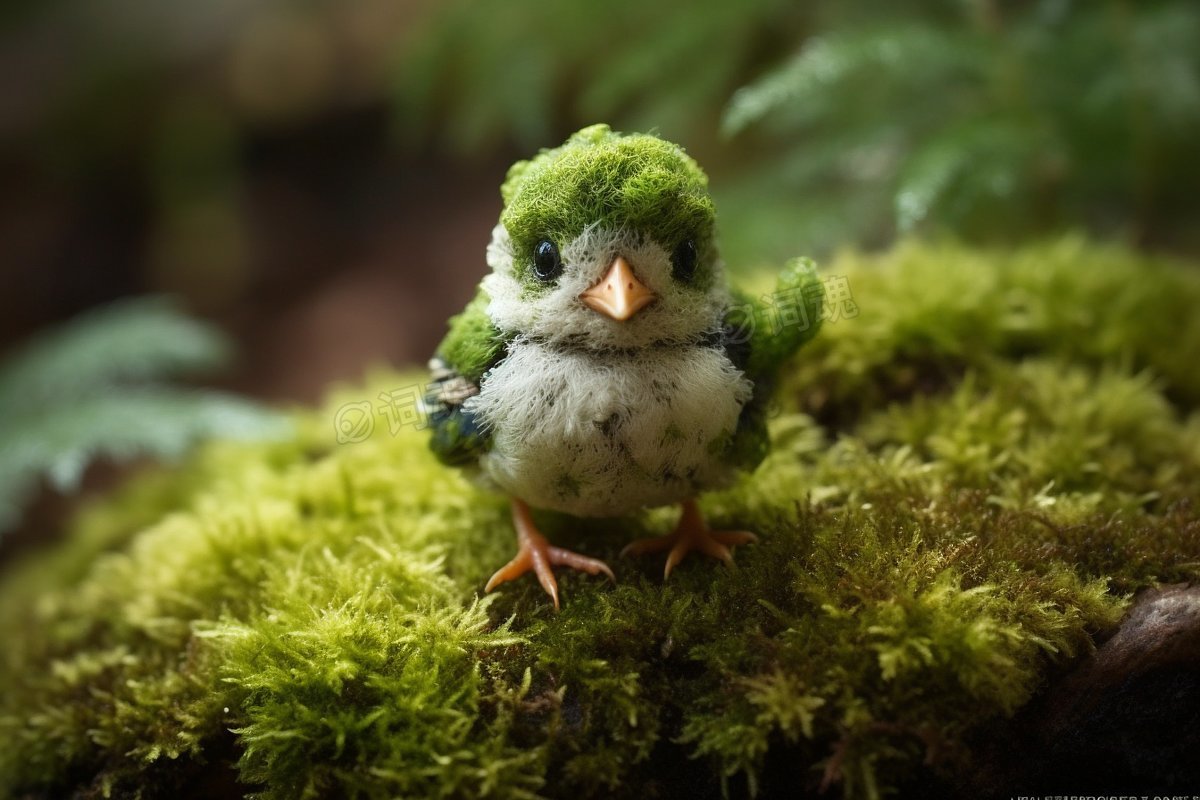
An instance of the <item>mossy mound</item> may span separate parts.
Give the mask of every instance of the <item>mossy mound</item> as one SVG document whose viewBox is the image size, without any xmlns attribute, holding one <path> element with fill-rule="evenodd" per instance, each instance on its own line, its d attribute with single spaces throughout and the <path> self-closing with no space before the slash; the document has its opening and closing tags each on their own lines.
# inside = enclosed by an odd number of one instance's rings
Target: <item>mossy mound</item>
<svg viewBox="0 0 1200 800">
<path fill-rule="evenodd" d="M 146 475 L 79 517 L 67 542 L 11 566 L 0 585 L 0 630 L 6 643 L 0 674 L 0 792 L 6 796 L 365 797 L 702 796 L 721 792 L 794 795 L 825 782 L 859 798 L 935 777 L 949 785 L 971 768 L 973 735 L 1019 708 L 1119 618 L 1132 592 L 1157 582 L 1192 580 L 1200 569 L 1200 378 L 1200 271 L 1068 238 L 1009 254 L 909 245 L 882 257 L 842 256 L 825 273 L 847 277 L 856 304 L 801 355 L 783 385 L 770 458 L 735 489 L 703 501 L 714 525 L 757 530 L 762 541 L 739 550 L 733 571 L 693 555 L 664 584 L 659 560 L 619 560 L 617 551 L 633 537 L 669 530 L 674 510 L 603 523 L 544 518 L 555 541 L 610 560 L 619 583 L 565 573 L 560 614 L 528 577 L 480 600 L 482 583 L 513 551 L 513 535 L 503 499 L 480 493 L 428 455 L 425 431 L 379 425 L 366 442 L 336 444 L 336 410 L 425 380 L 420 374 L 376 374 L 366 386 L 336 392 L 324 409 L 298 415 L 295 436 L 274 444 L 209 446 L 181 470 Z"/>
</svg>

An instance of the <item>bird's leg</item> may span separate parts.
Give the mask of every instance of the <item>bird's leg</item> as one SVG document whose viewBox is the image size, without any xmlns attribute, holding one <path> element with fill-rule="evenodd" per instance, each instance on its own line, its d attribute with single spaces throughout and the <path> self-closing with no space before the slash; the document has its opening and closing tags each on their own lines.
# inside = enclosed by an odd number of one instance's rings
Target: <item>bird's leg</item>
<svg viewBox="0 0 1200 800">
<path fill-rule="evenodd" d="M 513 520 L 518 540 L 518 553 L 512 560 L 494 574 L 485 586 L 485 592 L 489 592 L 500 584 L 514 579 L 532 570 L 543 588 L 552 598 L 555 608 L 560 608 L 557 584 L 551 566 L 565 566 L 592 574 L 603 573 L 615 581 L 613 573 L 603 561 L 587 557 L 569 550 L 551 546 L 546 538 L 536 528 L 528 505 L 515 497 L 511 501 Z"/>
<path fill-rule="evenodd" d="M 673 533 L 664 536 L 638 540 L 627 545 L 620 555 L 638 555 L 669 550 L 664 572 L 664 579 L 668 577 L 672 570 L 691 550 L 695 549 L 731 565 L 733 559 L 730 547 L 757 541 L 757 537 L 752 533 L 744 531 L 715 531 L 710 529 L 704 520 L 694 499 L 682 502 L 683 514 Z"/>
</svg>

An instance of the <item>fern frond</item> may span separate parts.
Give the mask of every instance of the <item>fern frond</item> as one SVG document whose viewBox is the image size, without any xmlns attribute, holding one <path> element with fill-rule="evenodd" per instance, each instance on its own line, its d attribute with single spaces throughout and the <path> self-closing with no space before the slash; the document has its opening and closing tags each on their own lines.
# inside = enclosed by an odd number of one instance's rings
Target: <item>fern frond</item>
<svg viewBox="0 0 1200 800">
<path fill-rule="evenodd" d="M 932 81 L 945 81 L 958 74 L 980 75 L 985 68 L 988 49 L 974 37 L 951 33 L 925 24 L 910 24 L 904 27 L 832 33 L 810 40 L 791 61 L 733 94 L 723 116 L 722 131 L 727 135 L 735 134 L 784 107 L 796 107 L 807 119 L 815 119 L 832 108 L 848 104 L 838 91 L 848 80 L 866 75 L 896 83 L 903 82 L 913 86 L 923 86 Z"/>
<path fill-rule="evenodd" d="M 955 126 L 932 137 L 908 158 L 894 192 L 894 208 L 897 230 L 907 234 L 933 213 L 942 220 L 952 219 L 990 197 L 1000 199 L 1017 193 L 1027 183 L 1030 163 L 1038 153 L 1053 149 L 1045 136 L 1016 122 L 988 118 Z"/>
<path fill-rule="evenodd" d="M 994 5 L 941 14 L 933 4 L 892 10 L 887 21 L 856 3 L 844 4 L 792 59 L 737 92 L 725 109 L 722 128 L 727 135 L 754 129 L 756 149 L 782 167 L 794 152 L 837 152 L 843 141 L 890 134 L 890 164 L 861 176 L 834 169 L 797 174 L 781 168 L 773 185 L 763 183 L 761 205 L 779 206 L 797 195 L 892 195 L 893 212 L 876 219 L 860 219 L 854 227 L 868 243 L 885 241 L 892 230 L 903 232 L 922 224 L 981 240 L 1005 239 L 1080 225 L 1104 225 L 1104 232 L 1156 238 L 1173 229 L 1183 242 L 1192 238 L 1178 227 L 1194 216 L 1197 195 L 1190 189 L 1200 178 L 1196 131 L 1200 118 L 1200 5 L 1177 0 L 1130 4 L 1113 1 L 1084 4 L 1034 3 L 1010 8 Z"/>
<path fill-rule="evenodd" d="M 139 457 L 176 459 L 199 440 L 211 437 L 252 438 L 271 436 L 285 429 L 281 417 L 248 401 L 217 392 L 184 389 L 161 385 L 163 379 L 210 370 L 226 361 L 231 348 L 223 335 L 212 326 L 186 316 L 166 297 L 134 299 L 97 310 L 37 337 L 0 370 L 0 534 L 19 520 L 21 507 L 43 475 L 57 491 L 75 490 L 88 463 L 99 457 L 122 463 Z"/>
<path fill-rule="evenodd" d="M 226 363 L 232 348 L 218 330 L 184 315 L 169 298 L 157 296 L 128 300 L 92 311 L 36 338 L 0 369 L 0 416 L 5 417 L 49 403 L 63 403 L 100 392 L 120 382 L 153 380 L 208 371 Z"/>
<path fill-rule="evenodd" d="M 40 475 L 44 475 L 52 487 L 65 493 L 76 489 L 87 465 L 100 457 L 121 464 L 138 458 L 177 459 L 196 443 L 207 438 L 254 439 L 280 434 L 288 429 L 281 416 L 251 402 L 225 393 L 156 387 L 131 389 L 79 399 L 75 402 L 53 406 L 0 425 L 0 438 L 5 444 L 0 456 L 0 532 L 18 520 L 21 505 Z"/>
</svg>

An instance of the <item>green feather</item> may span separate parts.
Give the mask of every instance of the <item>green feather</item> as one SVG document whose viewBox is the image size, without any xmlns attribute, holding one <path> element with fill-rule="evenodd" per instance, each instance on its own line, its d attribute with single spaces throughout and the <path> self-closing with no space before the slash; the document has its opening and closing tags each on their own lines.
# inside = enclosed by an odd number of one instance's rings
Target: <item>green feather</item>
<svg viewBox="0 0 1200 800">
<path fill-rule="evenodd" d="M 489 298 L 482 288 L 461 313 L 451 318 L 449 331 L 439 347 L 435 359 L 442 362 L 449 374 L 437 375 L 426 396 L 426 403 L 430 410 L 431 435 L 430 447 L 440 460 L 449 465 L 466 466 L 474 464 L 490 447 L 490 433 L 479 426 L 470 412 L 463 408 L 462 388 L 467 387 L 476 391 L 484 374 L 504 357 L 507 340 L 493 324 L 487 314 Z"/>
<path fill-rule="evenodd" d="M 481 288 L 462 312 L 449 320 L 449 331 L 437 349 L 437 356 L 460 375 L 477 385 L 485 372 L 497 363 L 503 356 L 507 340 L 492 323 L 486 312 L 490 299 Z"/>
</svg>

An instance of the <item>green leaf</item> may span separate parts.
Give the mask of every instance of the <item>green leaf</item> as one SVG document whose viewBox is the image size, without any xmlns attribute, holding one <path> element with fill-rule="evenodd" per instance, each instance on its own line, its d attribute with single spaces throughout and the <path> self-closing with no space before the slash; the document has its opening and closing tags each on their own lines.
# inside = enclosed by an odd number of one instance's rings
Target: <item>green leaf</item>
<svg viewBox="0 0 1200 800">
<path fill-rule="evenodd" d="M 213 327 L 184 316 L 169 298 L 157 296 L 124 301 L 98 309 L 36 338 L 0 369 L 0 414 L 9 419 L 13 414 L 30 412 L 45 405 L 72 402 L 78 398 L 103 392 L 105 388 L 123 381 L 141 381 L 209 371 L 224 364 L 229 359 L 230 347 L 225 337 Z"/>
<path fill-rule="evenodd" d="M 19 520 L 21 508 L 42 475 L 57 491 L 75 490 L 89 462 L 100 457 L 122 462 L 142 457 L 176 459 L 197 441 L 210 437 L 251 438 L 275 435 L 284 428 L 281 417 L 250 402 L 222 393 L 168 387 L 159 383 L 163 379 L 211 370 L 227 361 L 231 346 L 215 327 L 182 314 L 168 297 L 152 297 L 129 300 L 96 310 L 37 337 L 0 369 L 0 518 L 0 534 Z"/>
<path fill-rule="evenodd" d="M 943 81 L 961 72 L 977 74 L 985 62 L 987 50 L 971 36 L 942 30 L 922 24 L 911 24 L 905 27 L 831 33 L 812 39 L 786 64 L 735 93 L 724 112 L 721 130 L 727 135 L 735 134 L 784 107 L 813 107 L 805 113 L 811 118 L 818 117 L 823 110 L 851 102 L 849 97 L 839 95 L 839 91 L 850 79 L 866 75 L 891 82 L 902 81 L 922 88 L 932 81 Z"/>
<path fill-rule="evenodd" d="M 76 402 L 48 407 L 41 412 L 23 418 L 19 426 L 0 424 L 0 436 L 6 444 L 0 454 L 0 532 L 16 522 L 22 502 L 34 485 L 38 475 L 45 475 L 55 489 L 66 492 L 76 489 L 87 465 L 99 457 L 122 463 L 141 457 L 177 459 L 199 440 L 214 437 L 237 439 L 265 438 L 283 433 L 287 428 L 281 416 L 242 399 L 224 393 L 163 388 L 129 388 L 110 394 L 81 398 Z"/>
</svg>

